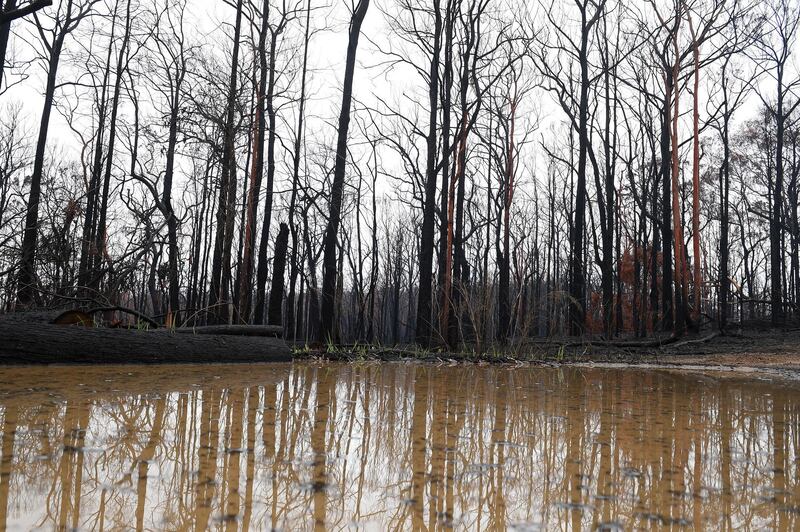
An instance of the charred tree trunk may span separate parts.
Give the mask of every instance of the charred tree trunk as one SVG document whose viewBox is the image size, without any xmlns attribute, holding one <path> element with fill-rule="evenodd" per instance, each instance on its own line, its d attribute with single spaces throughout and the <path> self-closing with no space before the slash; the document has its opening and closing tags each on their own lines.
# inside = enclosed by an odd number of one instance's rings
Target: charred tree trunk
<svg viewBox="0 0 800 532">
<path fill-rule="evenodd" d="M 780 327 L 784 322 L 783 294 L 782 281 L 783 251 L 781 246 L 782 228 L 782 213 L 784 170 L 783 157 L 784 147 L 785 123 L 786 117 L 784 112 L 785 98 L 783 78 L 785 73 L 782 63 L 778 68 L 777 78 L 778 88 L 775 117 L 776 121 L 776 142 L 775 179 L 772 194 L 772 205 L 769 223 L 770 258 L 770 285 L 772 324 Z"/>
<path fill-rule="evenodd" d="M 503 207 L 503 222 L 502 249 L 498 266 L 499 271 L 498 302 L 498 319 L 497 340 L 502 344 L 506 342 L 511 333 L 510 268 L 510 220 L 514 194 L 516 157 L 515 156 L 515 130 L 517 103 L 517 94 L 511 95 L 508 136 L 506 143 L 506 162 Z"/>
<path fill-rule="evenodd" d="M 448 253 L 447 243 L 448 227 L 449 222 L 448 211 L 450 192 L 451 153 L 451 126 L 453 70 L 454 28 L 458 3 L 457 0 L 448 0 L 445 16 L 444 31 L 445 39 L 443 46 L 445 57 L 444 61 L 443 84 L 441 93 L 442 125 L 441 137 L 443 145 L 441 167 L 441 177 L 442 181 L 441 190 L 439 220 L 440 224 L 439 228 L 438 281 L 439 313 L 437 323 L 441 327 L 442 319 L 442 306 L 445 296 L 445 279 L 450 273 L 446 258 Z M 440 339 L 446 339 L 440 335 Z"/>
<path fill-rule="evenodd" d="M 284 291 L 284 281 L 289 233 L 288 225 L 281 223 L 280 228 L 275 247 L 275 254 L 273 264 L 273 275 L 268 308 L 268 323 L 272 325 L 282 325 L 282 310 Z"/>
<path fill-rule="evenodd" d="M 166 218 L 168 234 L 168 273 L 169 295 L 169 312 L 172 316 L 172 322 L 174 326 L 180 326 L 181 322 L 180 315 L 180 294 L 179 271 L 178 265 L 179 255 L 177 231 L 178 221 L 172 203 L 172 191 L 178 131 L 178 124 L 181 100 L 180 94 L 186 71 L 184 62 L 176 73 L 171 105 L 169 125 L 168 142 L 166 156 L 166 167 L 164 175 L 163 190 L 161 201 L 163 214 Z"/>
<path fill-rule="evenodd" d="M 691 315 L 691 320 L 695 326 L 699 323 L 701 308 L 701 287 L 702 283 L 701 272 L 700 210 L 700 150 L 699 127 L 699 98 L 700 52 L 691 16 L 688 16 L 688 22 L 693 41 L 694 84 L 693 99 L 693 198 L 692 208 L 693 260 L 693 307 Z"/>
<path fill-rule="evenodd" d="M 439 93 L 439 71 L 442 25 L 442 19 L 440 9 L 440 0 L 433 0 L 434 21 L 433 47 L 429 75 L 429 125 L 426 143 L 427 153 L 425 191 L 423 210 L 423 217 L 419 259 L 420 270 L 416 326 L 416 343 L 424 347 L 430 344 L 431 334 L 433 291 L 432 293 L 436 183 L 438 174 L 436 166 L 438 142 L 438 132 L 437 128 Z"/>
<path fill-rule="evenodd" d="M 725 331 L 728 320 L 728 303 L 730 287 L 729 268 L 729 220 L 730 204 L 729 200 L 730 182 L 730 145 L 729 130 L 730 114 L 728 105 L 725 74 L 723 74 L 723 91 L 724 103 L 722 133 L 723 154 L 722 165 L 720 172 L 720 202 L 721 206 L 720 223 L 720 240 L 719 247 L 720 251 L 719 276 L 720 289 L 719 294 L 719 330 Z"/>
<path fill-rule="evenodd" d="M 672 235 L 672 212 L 671 205 L 672 201 L 671 172 L 670 133 L 673 81 L 671 71 L 667 71 L 665 93 L 661 122 L 661 177 L 662 181 L 661 228 L 662 256 L 662 316 L 661 329 L 667 331 L 672 330 L 674 325 L 673 304 Z"/>
<path fill-rule="evenodd" d="M 569 326 L 571 335 L 579 335 L 584 332 L 586 321 L 586 303 L 585 248 L 584 235 L 586 219 L 585 213 L 587 202 L 587 187 L 586 183 L 589 142 L 589 92 L 591 81 L 589 77 L 589 37 L 592 28 L 604 10 L 604 1 L 599 4 L 594 15 L 590 19 L 587 12 L 589 1 L 579 4 L 581 15 L 581 33 L 578 51 L 578 58 L 580 73 L 580 82 L 578 108 L 578 129 L 579 141 L 578 160 L 575 193 L 574 218 L 570 243 L 570 254 L 571 258 L 569 290 L 571 299 L 570 305 Z"/>
<path fill-rule="evenodd" d="M 78 282 L 80 291 L 85 292 L 85 288 L 88 287 L 91 274 L 91 264 L 96 261 L 94 257 L 98 251 L 94 247 L 97 228 L 97 213 L 99 206 L 100 183 L 103 166 L 103 145 L 105 134 L 107 107 L 107 91 L 112 59 L 112 48 L 116 28 L 118 4 L 115 4 L 115 9 L 112 15 L 111 35 L 106 57 L 99 100 L 97 104 L 97 126 L 92 166 L 88 190 L 81 243 L 81 253 L 79 265 Z"/>
<path fill-rule="evenodd" d="M 671 173 L 672 187 L 672 205 L 675 263 L 675 316 L 674 331 L 676 335 L 682 335 L 685 331 L 685 325 L 686 317 L 685 310 L 687 290 L 686 281 L 686 256 L 684 245 L 680 198 L 678 125 L 680 96 L 680 88 L 676 83 L 673 90 L 674 109 L 672 113 L 671 152 L 672 169 Z M 673 40 L 675 55 L 675 61 L 673 67 L 673 80 L 678 80 L 680 66 L 676 35 Z"/>
<path fill-rule="evenodd" d="M 231 72 L 227 100 L 223 145 L 222 171 L 216 220 L 217 225 L 212 263 L 209 304 L 212 308 L 212 313 L 222 323 L 230 320 L 228 305 L 229 287 L 231 275 L 231 254 L 235 213 L 233 208 L 236 200 L 236 174 L 234 117 L 237 92 L 242 9 L 243 0 L 238 0 L 236 7 L 236 15 L 234 28 Z"/>
<path fill-rule="evenodd" d="M 259 78 L 256 93 L 256 113 L 251 172 L 251 184 L 247 194 L 245 220 L 245 228 L 243 256 L 240 266 L 239 279 L 239 312 L 243 319 L 248 320 L 250 316 L 250 306 L 252 287 L 252 271 L 254 263 L 253 251 L 255 243 L 255 230 L 263 171 L 264 136 L 266 131 L 265 108 L 264 104 L 267 90 L 266 88 L 268 72 L 272 70 L 268 68 L 266 44 L 269 15 L 269 2 L 265 0 L 262 9 L 257 51 L 259 70 Z M 260 323 L 258 313 L 254 322 Z M 274 52 L 270 46 L 271 59 Z M 269 218 L 269 212 L 264 214 Z"/>
<path fill-rule="evenodd" d="M 122 78 L 124 74 L 128 69 L 125 59 L 128 52 L 131 34 L 131 1 L 128 0 L 126 10 L 126 20 L 123 38 L 117 58 L 115 82 L 111 105 L 111 113 L 108 125 L 108 142 L 106 150 L 106 161 L 103 179 L 103 186 L 100 198 L 100 204 L 94 244 L 98 254 L 94 261 L 101 261 L 106 256 L 107 229 L 106 229 L 111 177 L 115 152 L 116 130 L 121 90 Z M 98 287 L 101 283 L 105 270 L 99 267 L 99 262 L 92 263 L 90 269 L 94 272 L 89 284 L 92 289 Z"/>
<path fill-rule="evenodd" d="M 269 236 L 271 223 L 275 169 L 276 113 L 274 102 L 276 67 L 277 38 L 283 30 L 285 19 L 271 32 L 269 78 L 266 96 L 266 111 L 269 123 L 267 149 L 267 179 L 264 211 L 258 260 L 259 259 L 256 285 L 255 323 L 263 323 L 266 294 L 266 283 L 268 271 L 268 261 L 267 257 Z"/>
<path fill-rule="evenodd" d="M 293 158 L 292 184 L 288 214 L 288 221 L 291 237 L 291 248 L 289 290 L 287 302 L 286 323 L 287 338 L 295 340 L 297 320 L 296 316 L 300 313 L 296 308 L 296 285 L 299 272 L 302 266 L 302 260 L 299 255 L 300 241 L 297 223 L 295 219 L 298 194 L 301 153 L 303 142 L 308 55 L 310 28 L 311 0 L 308 1 L 304 31 L 303 52 L 303 63 L 301 77 L 297 128 L 294 141 Z"/>
<path fill-rule="evenodd" d="M 335 303 L 337 272 L 336 252 L 341 212 L 347 157 L 347 146 L 356 56 L 361 27 L 369 6 L 370 0 L 359 0 L 351 19 L 344 77 L 342 103 L 339 120 L 337 148 L 330 202 L 330 211 L 324 239 L 323 275 L 321 319 L 320 340 L 335 339 Z"/>
<path fill-rule="evenodd" d="M 24 306 L 32 304 L 38 295 L 36 284 L 37 280 L 35 268 L 39 223 L 39 204 L 41 196 L 41 186 L 44 169 L 44 162 L 52 109 L 55 95 L 57 76 L 61 53 L 66 38 L 77 26 L 81 19 L 85 17 L 91 7 L 84 7 L 80 12 L 74 12 L 73 1 L 69 1 L 63 21 L 57 21 L 57 27 L 54 31 L 52 42 L 44 42 L 48 52 L 46 85 L 32 172 L 31 175 L 21 252 L 20 270 L 18 280 L 17 302 Z"/>
</svg>

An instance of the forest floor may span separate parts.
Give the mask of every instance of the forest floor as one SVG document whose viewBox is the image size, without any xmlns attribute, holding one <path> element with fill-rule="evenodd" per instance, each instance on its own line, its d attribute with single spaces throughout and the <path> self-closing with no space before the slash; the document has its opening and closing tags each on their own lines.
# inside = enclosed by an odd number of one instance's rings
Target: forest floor
<svg viewBox="0 0 800 532">
<path fill-rule="evenodd" d="M 155 363 L 173 360 L 202 362 L 316 360 L 349 361 L 415 361 L 435 363 L 468 362 L 482 364 L 585 365 L 613 367 L 662 367 L 697 370 L 731 370 L 739 372 L 758 370 L 784 373 L 800 381 L 800 328 L 773 329 L 763 322 L 750 324 L 743 328 L 730 329 L 728 335 L 709 329 L 679 338 L 666 335 L 644 339 L 622 338 L 607 340 L 597 337 L 526 338 L 503 346 L 493 346 L 461 352 L 422 349 L 409 345 L 389 347 L 364 344 L 337 346 L 309 346 L 279 339 L 166 333 L 161 331 L 141 332 L 116 329 L 64 327 L 50 324 L 52 313 L 3 315 L 0 324 L 0 364 L 13 362 L 11 355 L 23 357 L 17 363 L 109 363 L 113 360 L 132 363 L 141 361 Z M 101 353 L 98 344 L 114 356 Z M 147 339 L 148 348 L 139 345 Z M 176 352 L 167 357 L 169 348 Z M 34 360 L 30 353 L 41 355 Z M 196 343 L 196 350 L 188 349 Z"/>
<path fill-rule="evenodd" d="M 739 337 L 721 336 L 702 345 L 695 346 L 691 349 L 680 349 L 674 353 L 667 349 L 663 354 L 650 356 L 654 362 L 685 365 L 717 365 L 737 367 L 744 366 L 770 368 L 786 368 L 800 371 L 800 331 L 777 332 L 746 334 Z"/>
<path fill-rule="evenodd" d="M 605 341 L 601 339 L 587 339 L 578 341 L 568 338 L 533 340 L 480 353 L 472 352 L 425 351 L 411 346 L 385 347 L 361 345 L 321 348 L 295 347 L 295 360 L 310 358 L 343 361 L 377 360 L 386 361 L 418 361 L 448 363 L 456 362 L 559 365 L 596 365 L 612 367 L 630 366 L 743 371 L 766 370 L 793 373 L 800 379 L 800 329 L 774 330 L 762 329 L 721 335 L 715 332 L 707 331 L 677 339 L 666 337 L 636 340 Z"/>
</svg>

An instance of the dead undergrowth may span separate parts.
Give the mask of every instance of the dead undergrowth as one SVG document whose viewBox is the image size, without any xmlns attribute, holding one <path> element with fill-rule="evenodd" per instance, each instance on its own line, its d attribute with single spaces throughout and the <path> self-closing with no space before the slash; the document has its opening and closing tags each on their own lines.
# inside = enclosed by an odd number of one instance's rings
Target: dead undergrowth
<svg viewBox="0 0 800 532">
<path fill-rule="evenodd" d="M 705 331 L 695 335 L 678 338 L 668 336 L 641 340 L 636 339 L 607 341 L 598 338 L 576 341 L 571 338 L 531 340 L 480 352 L 472 351 L 424 350 L 414 346 L 332 345 L 311 347 L 296 345 L 294 351 L 295 359 L 313 358 L 334 361 L 365 361 L 369 360 L 392 361 L 411 360 L 425 362 L 523 364 L 541 364 L 545 365 L 577 363 L 665 364 L 673 366 L 736 366 L 794 369 L 800 371 L 800 329 L 783 330 L 760 330 L 731 332 L 724 334 L 714 331 Z"/>
</svg>

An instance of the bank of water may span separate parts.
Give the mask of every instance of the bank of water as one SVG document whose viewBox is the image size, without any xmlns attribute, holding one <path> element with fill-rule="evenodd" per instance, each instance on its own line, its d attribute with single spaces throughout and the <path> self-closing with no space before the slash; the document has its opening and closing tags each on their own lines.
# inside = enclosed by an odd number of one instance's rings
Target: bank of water
<svg viewBox="0 0 800 532">
<path fill-rule="evenodd" d="M 771 375 L 618 368 L 498 366 L 371 362 L 360 364 L 320 363 L 245 365 L 0 368 L 1 461 L 0 474 L 0 529 L 238 529 L 492 529 L 626 529 L 665 526 L 707 529 L 800 529 L 800 383 Z"/>
</svg>

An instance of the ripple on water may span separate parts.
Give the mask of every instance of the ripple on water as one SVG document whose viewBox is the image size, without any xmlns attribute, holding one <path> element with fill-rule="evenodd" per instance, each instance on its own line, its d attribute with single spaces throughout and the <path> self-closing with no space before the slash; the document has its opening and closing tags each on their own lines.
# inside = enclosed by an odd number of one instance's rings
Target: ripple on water
<svg viewBox="0 0 800 532">
<path fill-rule="evenodd" d="M 553 368 L 456 365 L 432 366 L 409 362 L 396 364 L 277 364 L 273 365 L 94 368 L 0 368 L 0 511 L 5 503 L 7 529 L 55 528 L 76 522 L 87 528 L 123 529 L 138 521 L 146 529 L 220 528 L 266 530 L 279 526 L 289 531 L 317 523 L 330 529 L 405 530 L 432 523 L 438 528 L 532 531 L 580 526 L 584 530 L 699 526 L 685 516 L 700 516 L 702 528 L 716 530 L 730 523 L 762 529 L 800 530 L 800 386 L 745 378 L 715 378 L 713 384 L 674 371 L 595 368 Z"/>
</svg>

